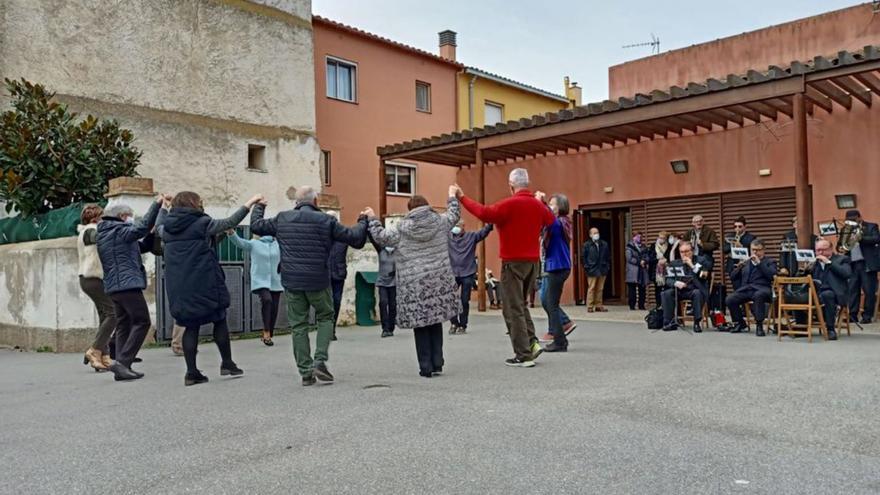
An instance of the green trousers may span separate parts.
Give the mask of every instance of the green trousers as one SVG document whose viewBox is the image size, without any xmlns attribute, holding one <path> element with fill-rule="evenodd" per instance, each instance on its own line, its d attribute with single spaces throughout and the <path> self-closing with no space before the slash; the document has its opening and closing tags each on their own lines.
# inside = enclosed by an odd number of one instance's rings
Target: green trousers
<svg viewBox="0 0 880 495">
<path fill-rule="evenodd" d="M 334 311 L 331 287 L 322 290 L 316 291 L 286 291 L 286 299 L 288 319 L 292 329 L 293 350 L 299 373 L 304 377 L 311 377 L 314 361 L 325 362 L 329 359 L 328 351 L 333 333 L 334 321 Z M 309 332 L 317 329 L 316 347 L 313 360 L 310 345 Z M 315 307 L 315 326 L 309 325 L 309 307 Z"/>
</svg>

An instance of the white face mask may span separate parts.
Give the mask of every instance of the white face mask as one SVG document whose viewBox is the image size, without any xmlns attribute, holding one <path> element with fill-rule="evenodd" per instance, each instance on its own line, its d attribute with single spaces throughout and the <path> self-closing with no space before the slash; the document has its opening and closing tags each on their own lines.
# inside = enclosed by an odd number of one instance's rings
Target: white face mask
<svg viewBox="0 0 880 495">
<path fill-rule="evenodd" d="M 456 226 L 452 228 L 451 231 L 454 235 L 457 235 L 461 233 L 462 232 L 462 228 L 458 226 Z"/>
<path fill-rule="evenodd" d="M 593 241 L 598 241 L 600 239 L 600 235 L 599 234 L 595 234 L 591 236 L 591 237 Z"/>
<path fill-rule="evenodd" d="M 133 224 L 135 220 L 133 216 L 129 216 L 123 221 L 127 224 Z"/>
<path fill-rule="evenodd" d="M 395 249 L 394 247 L 386 247 L 385 250 L 389 253 L 393 253 Z"/>
<path fill-rule="evenodd" d="M 669 236 L 668 241 L 670 244 L 674 244 L 676 242 L 677 238 L 673 236 Z"/>
</svg>

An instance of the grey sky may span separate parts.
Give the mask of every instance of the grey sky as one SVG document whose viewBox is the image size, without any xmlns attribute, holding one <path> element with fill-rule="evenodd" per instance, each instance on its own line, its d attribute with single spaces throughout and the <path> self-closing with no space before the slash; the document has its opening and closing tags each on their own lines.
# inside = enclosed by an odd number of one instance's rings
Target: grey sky
<svg viewBox="0 0 880 495">
<path fill-rule="evenodd" d="M 546 2 L 519 0 L 313 0 L 314 13 L 432 52 L 437 53 L 437 32 L 449 28 L 458 33 L 457 58 L 461 62 L 557 93 L 563 93 L 563 76 L 569 75 L 584 88 L 584 102 L 601 100 L 607 97 L 607 67 L 651 54 L 651 47 L 621 49 L 623 45 L 650 41 L 652 32 L 660 38 L 662 51 L 679 48 L 862 3 L 854 0 L 736 0 L 705 2 L 674 0 L 656 0 Z"/>
</svg>

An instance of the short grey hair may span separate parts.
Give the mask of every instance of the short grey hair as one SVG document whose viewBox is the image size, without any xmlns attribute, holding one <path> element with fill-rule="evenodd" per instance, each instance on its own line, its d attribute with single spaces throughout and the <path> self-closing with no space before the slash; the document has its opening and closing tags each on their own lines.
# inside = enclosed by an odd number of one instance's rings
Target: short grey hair
<svg viewBox="0 0 880 495">
<path fill-rule="evenodd" d="M 297 188 L 295 194 L 295 200 L 296 204 L 301 204 L 314 203 L 317 198 L 317 193 L 313 187 L 309 186 L 302 186 Z"/>
<path fill-rule="evenodd" d="M 104 211 L 104 216 L 111 217 L 120 218 L 120 219 L 124 216 L 134 216 L 132 208 L 126 204 L 122 203 L 117 203 L 107 207 Z"/>
<path fill-rule="evenodd" d="M 694 222 L 698 220 L 703 221 L 704 219 L 702 215 L 698 214 L 692 217 L 692 222 Z"/>
<path fill-rule="evenodd" d="M 527 188 L 529 185 L 529 178 L 528 171 L 523 168 L 516 168 L 510 172 L 509 177 L 509 183 L 516 188 Z"/>
</svg>

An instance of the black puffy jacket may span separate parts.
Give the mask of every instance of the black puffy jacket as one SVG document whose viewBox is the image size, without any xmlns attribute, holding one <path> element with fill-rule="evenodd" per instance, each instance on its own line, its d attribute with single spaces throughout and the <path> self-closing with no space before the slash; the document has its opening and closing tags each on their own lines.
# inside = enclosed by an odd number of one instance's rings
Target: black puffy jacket
<svg viewBox="0 0 880 495">
<path fill-rule="evenodd" d="M 328 261 L 328 266 L 331 280 L 336 281 L 345 280 L 347 277 L 347 258 L 348 244 L 343 242 L 335 241 L 331 249 Z"/>
<path fill-rule="evenodd" d="M 222 319 L 225 315 L 224 311 L 230 304 L 230 296 L 225 283 L 225 276 L 220 266 L 212 235 L 208 235 L 212 218 L 198 209 L 174 207 L 162 224 L 161 235 L 164 242 L 164 251 L 166 275 L 166 287 L 172 316 L 181 325 L 199 325 Z"/>
<path fill-rule="evenodd" d="M 103 284 L 105 293 L 110 294 L 130 290 L 144 290 L 147 286 L 146 275 L 141 256 L 141 249 L 138 241 L 147 235 L 155 224 L 161 205 L 154 201 L 144 218 L 130 225 L 115 217 L 103 217 L 97 228 L 97 249 L 104 272 Z"/>
<path fill-rule="evenodd" d="M 330 284 L 329 257 L 334 242 L 338 241 L 357 248 L 363 247 L 366 241 L 367 220 L 362 218 L 355 226 L 350 228 L 343 226 L 333 217 L 325 213 L 313 204 L 299 204 L 292 210 L 283 211 L 273 218 L 263 219 L 265 206 L 256 204 L 251 215 L 251 232 L 258 235 L 272 235 L 278 240 L 281 252 L 281 265 L 282 285 L 288 291 L 319 291 L 328 288 Z"/>
</svg>

